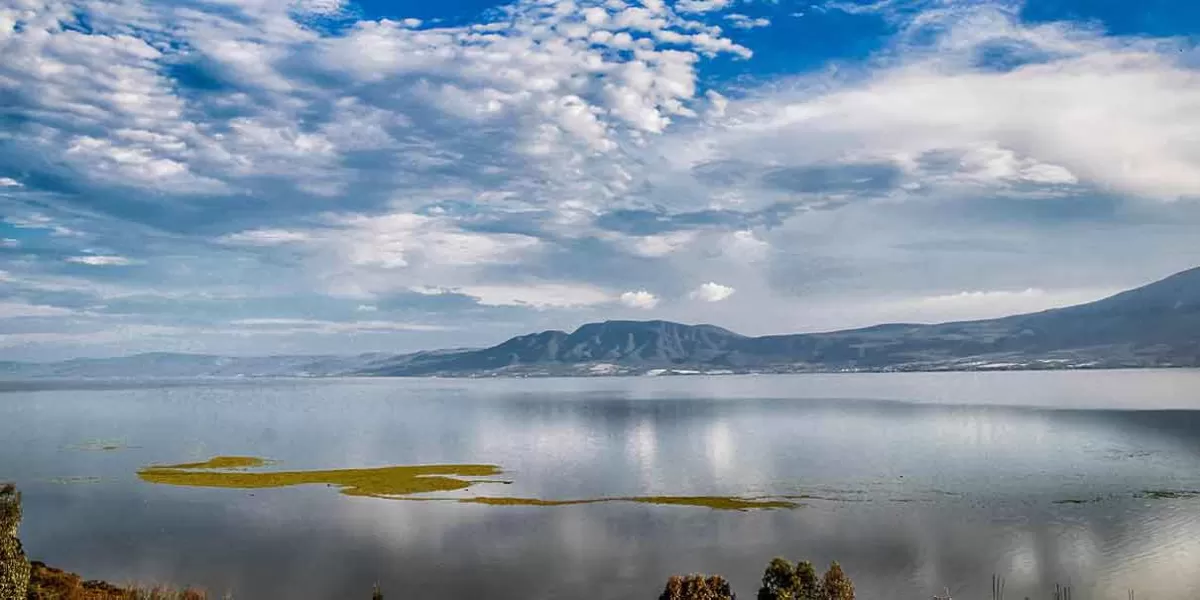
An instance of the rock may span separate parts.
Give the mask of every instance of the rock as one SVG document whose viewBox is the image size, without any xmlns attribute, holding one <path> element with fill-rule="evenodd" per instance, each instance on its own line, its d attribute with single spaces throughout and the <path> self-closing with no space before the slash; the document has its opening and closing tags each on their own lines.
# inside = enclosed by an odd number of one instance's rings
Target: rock
<svg viewBox="0 0 1200 600">
<path fill-rule="evenodd" d="M 31 567 L 17 535 L 21 517 L 20 495 L 13 484 L 1 484 L 0 489 L 0 600 L 26 600 Z"/>
</svg>

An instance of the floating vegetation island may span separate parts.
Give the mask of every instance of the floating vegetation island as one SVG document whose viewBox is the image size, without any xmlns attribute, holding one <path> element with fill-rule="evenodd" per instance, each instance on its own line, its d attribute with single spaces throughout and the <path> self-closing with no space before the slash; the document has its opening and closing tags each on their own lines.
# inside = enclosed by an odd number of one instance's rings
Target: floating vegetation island
<svg viewBox="0 0 1200 600">
<path fill-rule="evenodd" d="M 496 465 L 469 464 L 420 465 L 349 469 L 294 471 L 251 471 L 276 463 L 262 458 L 245 456 L 220 456 L 201 462 L 148 466 L 138 471 L 139 478 L 150 483 L 181 486 L 251 489 L 272 488 L 316 484 L 338 487 L 343 495 L 430 501 L 445 501 L 502 506 L 535 506 L 546 507 L 618 502 L 682 506 L 706 507 L 714 510 L 791 509 L 802 505 L 792 501 L 759 497 L 747 498 L 732 496 L 638 496 L 559 500 L 507 497 L 467 497 L 463 498 L 411 497 L 416 494 L 464 490 L 476 484 L 489 483 L 510 483 L 476 478 L 498 476 L 503 471 Z"/>
<path fill-rule="evenodd" d="M 428 465 L 349 469 L 298 471 L 248 471 L 244 469 L 263 467 L 274 463 L 257 457 L 219 456 L 204 462 L 146 467 L 137 472 L 142 480 L 152 483 L 183 486 L 249 489 L 272 488 L 311 484 L 321 484 L 339 487 L 342 494 L 353 496 L 392 497 L 431 492 L 461 490 L 479 482 L 460 478 L 494 476 L 500 474 L 500 468 L 493 465 Z"/>
</svg>

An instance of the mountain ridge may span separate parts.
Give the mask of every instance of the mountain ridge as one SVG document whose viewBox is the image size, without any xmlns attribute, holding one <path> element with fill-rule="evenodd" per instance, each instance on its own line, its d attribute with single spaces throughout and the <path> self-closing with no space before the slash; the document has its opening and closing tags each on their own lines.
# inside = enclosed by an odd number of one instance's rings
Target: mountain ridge
<svg viewBox="0 0 1200 600">
<path fill-rule="evenodd" d="M 151 353 L 111 359 L 74 359 L 53 363 L 0 362 L 0 378 L 379 376 L 556 376 L 632 374 L 851 371 L 913 371 L 1081 368 L 1200 367 L 1200 270 L 1199 266 L 1093 302 L 991 319 L 924 324 L 890 323 L 826 332 L 747 336 L 710 324 L 691 325 L 662 320 L 613 320 L 584 324 L 571 331 L 549 330 L 516 336 L 488 348 L 420 351 L 406 354 L 368 353 L 349 356 L 332 355 L 253 357 Z"/>
</svg>

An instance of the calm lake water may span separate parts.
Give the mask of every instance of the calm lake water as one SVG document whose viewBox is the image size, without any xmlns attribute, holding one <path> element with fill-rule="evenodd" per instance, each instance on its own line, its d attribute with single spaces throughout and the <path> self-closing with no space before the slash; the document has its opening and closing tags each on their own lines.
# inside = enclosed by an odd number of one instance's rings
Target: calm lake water
<svg viewBox="0 0 1200 600">
<path fill-rule="evenodd" d="M 864 599 L 925 599 L 947 586 L 958 600 L 987 597 L 993 572 L 1007 577 L 1007 598 L 1048 598 L 1055 582 L 1072 583 L 1078 600 L 1125 600 L 1131 588 L 1140 600 L 1200 598 L 1200 498 L 1139 498 L 1143 490 L 1200 490 L 1200 371 L 1147 371 L 510 380 L 327 380 L 55 387 L 0 385 L 0 480 L 16 480 L 26 495 L 22 536 L 30 556 L 96 579 L 193 584 L 244 599 L 366 598 L 377 581 L 390 598 L 591 599 L 655 598 L 671 573 L 714 572 L 730 577 L 740 597 L 751 598 L 770 557 L 842 562 Z M 135 474 L 143 465 L 207 459 L 215 455 L 253 455 L 279 460 L 288 470 L 435 463 L 487 463 L 502 466 L 513 484 L 485 484 L 457 493 L 564 499 L 644 495 L 814 495 L 795 510 L 744 512 L 622 503 L 556 507 L 513 507 L 347 497 L 323 485 L 254 490 L 184 488 L 144 483 Z"/>
</svg>

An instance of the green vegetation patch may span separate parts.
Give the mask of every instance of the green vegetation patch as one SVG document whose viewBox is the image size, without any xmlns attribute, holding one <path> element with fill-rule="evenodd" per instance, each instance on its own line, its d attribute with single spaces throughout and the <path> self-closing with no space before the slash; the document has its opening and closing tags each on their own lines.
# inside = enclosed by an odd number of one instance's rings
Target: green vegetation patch
<svg viewBox="0 0 1200 600">
<path fill-rule="evenodd" d="M 276 462 L 256 457 L 242 456 L 218 456 L 202 462 L 155 466 L 149 467 L 155 469 L 191 470 L 210 469 L 230 469 L 253 468 L 267 466 Z"/>
<path fill-rule="evenodd" d="M 91 440 L 78 444 L 66 446 L 66 449 L 88 451 L 113 451 L 129 449 L 138 447 L 129 445 L 126 440 L 119 439 L 113 440 Z"/>
<path fill-rule="evenodd" d="M 1146 490 L 1136 496 L 1140 498 L 1155 499 L 1166 499 L 1193 498 L 1200 496 L 1200 492 L 1192 491 L 1155 490 Z"/>
<path fill-rule="evenodd" d="M 65 477 L 59 477 L 51 478 L 48 482 L 59 484 L 92 484 L 104 482 L 104 478 L 93 476 L 67 476 Z"/>
<path fill-rule="evenodd" d="M 630 502 L 646 504 L 704 507 L 716 510 L 732 510 L 743 511 L 757 509 L 792 509 L 803 505 L 794 502 L 779 500 L 715 496 L 647 496 L 643 497 L 623 497 L 565 500 L 548 500 L 532 498 L 498 497 L 485 497 L 463 498 L 458 502 L 504 506 L 533 506 L 546 507 L 591 504 L 609 502 Z"/>
<path fill-rule="evenodd" d="M 138 477 L 150 483 L 183 486 L 247 489 L 272 488 L 311 484 L 322 484 L 339 487 L 342 493 L 351 496 L 388 497 L 430 492 L 460 490 L 480 482 L 459 478 L 492 476 L 501 473 L 499 467 L 492 465 L 428 465 L 332 470 L 256 472 L 213 470 L 263 466 L 270 463 L 264 460 L 251 457 L 216 457 L 207 462 L 147 467 L 138 471 Z"/>
</svg>

